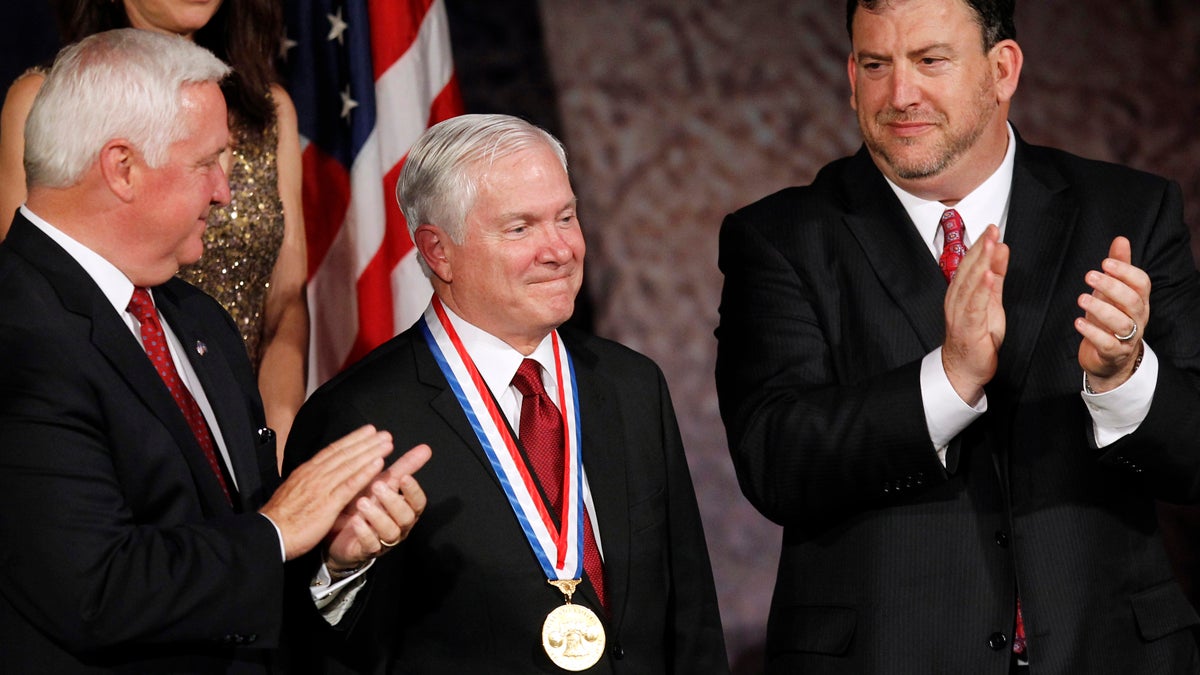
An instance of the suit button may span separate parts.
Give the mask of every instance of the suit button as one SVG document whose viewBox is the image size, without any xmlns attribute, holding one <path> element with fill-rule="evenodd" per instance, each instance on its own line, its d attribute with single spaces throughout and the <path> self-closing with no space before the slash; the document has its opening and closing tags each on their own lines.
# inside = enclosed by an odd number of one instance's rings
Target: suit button
<svg viewBox="0 0 1200 675">
<path fill-rule="evenodd" d="M 995 534 L 995 544 L 1002 548 L 1007 548 L 1009 543 L 1009 536 L 1007 532 L 1003 530 L 997 530 Z"/>
<path fill-rule="evenodd" d="M 992 650 L 999 651 L 1005 648 L 1008 643 L 1008 638 L 1003 632 L 995 632 L 988 637 L 988 645 Z"/>
<path fill-rule="evenodd" d="M 252 633 L 246 636 L 246 642 L 247 644 L 255 642 L 257 639 L 257 634 Z"/>
<path fill-rule="evenodd" d="M 610 651 L 613 658 L 619 660 L 624 658 L 625 654 L 623 649 L 618 643 L 612 646 Z"/>
</svg>

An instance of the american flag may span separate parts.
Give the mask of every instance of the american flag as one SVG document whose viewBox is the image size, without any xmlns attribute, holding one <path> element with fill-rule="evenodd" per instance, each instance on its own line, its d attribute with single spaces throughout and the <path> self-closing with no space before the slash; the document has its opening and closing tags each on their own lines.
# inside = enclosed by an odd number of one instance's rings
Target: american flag
<svg viewBox="0 0 1200 675">
<path fill-rule="evenodd" d="M 428 302 L 432 289 L 416 263 L 416 254 L 393 191 L 409 147 L 429 125 L 461 113 L 463 108 L 453 68 L 446 11 L 442 0 L 297 0 L 285 3 L 287 33 L 281 49 L 288 78 L 288 88 L 296 106 L 303 153 L 303 203 L 308 253 L 308 296 L 311 324 L 309 375 L 310 390 L 414 322 Z"/>
</svg>

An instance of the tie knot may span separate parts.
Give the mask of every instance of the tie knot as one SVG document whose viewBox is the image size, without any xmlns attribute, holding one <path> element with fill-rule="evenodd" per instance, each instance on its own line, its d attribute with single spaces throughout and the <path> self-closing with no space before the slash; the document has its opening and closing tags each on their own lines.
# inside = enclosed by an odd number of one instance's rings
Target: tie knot
<svg viewBox="0 0 1200 675">
<path fill-rule="evenodd" d="M 143 287 L 135 287 L 133 295 L 126 309 L 137 318 L 140 323 L 144 323 L 155 315 L 155 310 L 153 302 L 148 290 Z"/>
<path fill-rule="evenodd" d="M 941 217 L 941 221 L 944 237 L 948 237 L 953 234 L 960 238 L 964 225 L 961 217 L 955 209 L 946 209 Z"/>
<path fill-rule="evenodd" d="M 537 361 L 530 359 L 524 359 L 513 379 L 512 383 L 523 396 L 533 396 L 544 395 L 545 391 L 541 378 L 541 368 Z"/>
</svg>

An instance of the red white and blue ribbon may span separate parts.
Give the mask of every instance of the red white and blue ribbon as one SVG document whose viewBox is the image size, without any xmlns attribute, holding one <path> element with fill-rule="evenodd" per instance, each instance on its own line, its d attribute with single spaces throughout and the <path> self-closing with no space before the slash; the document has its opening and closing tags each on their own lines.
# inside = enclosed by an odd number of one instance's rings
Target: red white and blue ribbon
<svg viewBox="0 0 1200 675">
<path fill-rule="evenodd" d="M 419 323 L 432 352 L 470 422 L 525 534 L 548 579 L 579 579 L 583 572 L 583 496 L 584 482 L 580 449 L 578 398 L 573 364 L 556 331 L 551 333 L 555 359 L 558 405 L 563 417 L 565 442 L 562 510 L 556 526 L 501 411 L 470 356 L 466 351 L 439 298 L 435 295 Z"/>
</svg>

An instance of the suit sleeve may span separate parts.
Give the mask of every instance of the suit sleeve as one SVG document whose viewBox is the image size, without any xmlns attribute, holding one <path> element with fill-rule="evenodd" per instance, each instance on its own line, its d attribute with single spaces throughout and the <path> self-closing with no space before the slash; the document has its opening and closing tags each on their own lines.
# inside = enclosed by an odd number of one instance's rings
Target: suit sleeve
<svg viewBox="0 0 1200 675">
<path fill-rule="evenodd" d="M 147 422 L 147 429 L 112 430 L 101 402 L 107 395 L 74 357 L 78 345 L 58 336 L 8 323 L 0 324 L 0 474 L 0 573 L 6 598 L 31 623 L 73 652 L 82 653 L 135 644 L 148 646 L 193 643 L 249 644 L 269 648 L 277 642 L 282 586 L 279 540 L 270 522 L 257 513 L 202 519 L 197 508 L 165 495 L 159 503 L 144 503 L 140 485 L 129 485 L 129 476 L 139 476 L 148 482 L 174 480 L 144 468 L 146 457 L 179 450 L 151 446 L 159 437 Z M 130 462 L 144 465 L 130 471 Z"/>
<path fill-rule="evenodd" d="M 877 335 L 837 336 L 818 306 L 834 295 L 825 286 L 836 283 L 834 276 L 801 267 L 764 234 L 758 222 L 786 217 L 761 205 L 751 214 L 741 212 L 728 216 L 721 230 L 719 265 L 725 276 L 720 309 L 716 378 L 720 407 L 741 489 L 760 512 L 781 525 L 821 525 L 863 508 L 944 482 L 947 476 L 932 446 L 925 421 L 920 389 L 920 353 L 898 366 L 871 370 L 869 376 L 850 380 L 845 373 L 856 346 L 834 342 L 850 340 L 866 348 Z M 846 310 L 861 315 L 870 308 L 856 307 Z"/>
<path fill-rule="evenodd" d="M 1135 240 L 1135 263 L 1151 276 L 1150 318 L 1144 337 L 1159 359 L 1159 372 L 1151 407 L 1137 430 L 1102 449 L 1100 461 L 1130 473 L 1145 483 L 1156 496 L 1172 502 L 1194 502 L 1200 500 L 1200 283 L 1192 257 L 1187 228 L 1183 221 L 1181 195 L 1177 183 L 1165 183 L 1154 223 L 1141 243 Z"/>
</svg>

